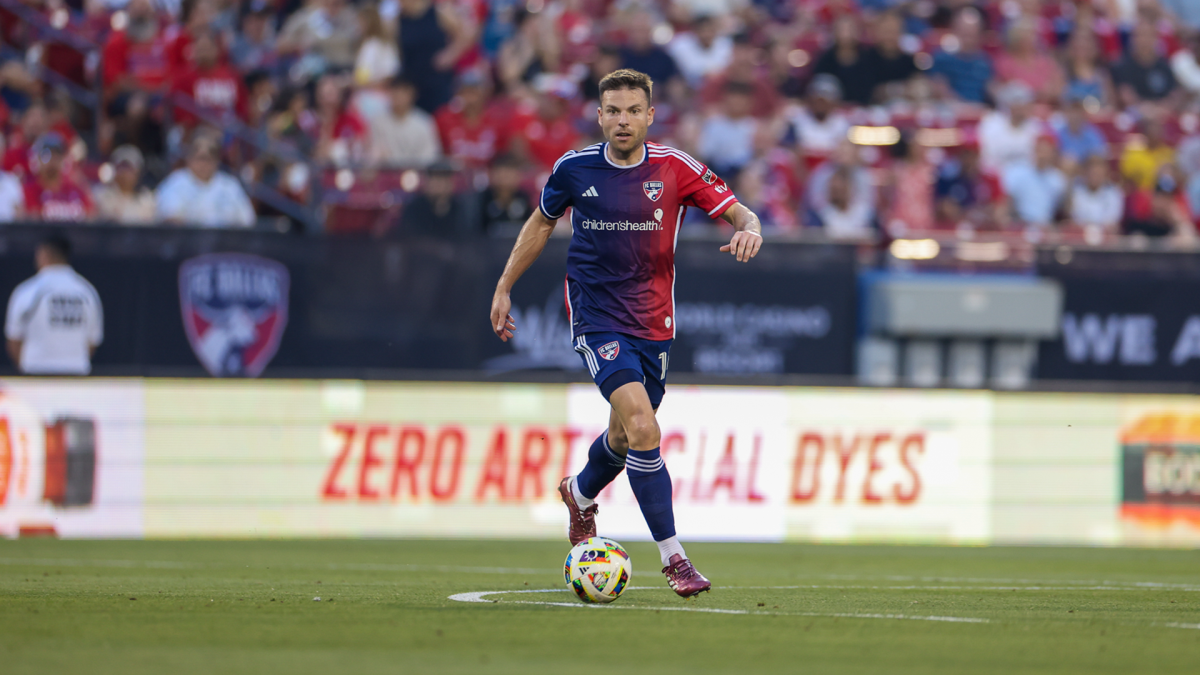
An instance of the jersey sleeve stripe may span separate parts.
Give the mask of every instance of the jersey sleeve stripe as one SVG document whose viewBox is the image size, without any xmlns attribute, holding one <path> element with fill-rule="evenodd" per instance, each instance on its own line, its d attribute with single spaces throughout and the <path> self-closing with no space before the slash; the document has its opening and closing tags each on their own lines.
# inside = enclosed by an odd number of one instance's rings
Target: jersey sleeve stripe
<svg viewBox="0 0 1200 675">
<path fill-rule="evenodd" d="M 673 147 L 660 145 L 651 149 L 651 154 L 667 154 L 674 155 L 694 168 L 702 172 L 705 168 L 703 164 L 689 155 L 688 153 Z"/>
<path fill-rule="evenodd" d="M 555 173 L 561 164 L 568 159 L 589 156 L 594 156 L 600 153 L 596 150 L 589 151 L 585 150 L 580 152 L 570 151 L 558 160 L 553 167 L 551 173 Z"/>
<path fill-rule="evenodd" d="M 731 195 L 717 205 L 715 208 L 708 212 L 708 216 L 712 217 L 716 214 L 722 211 L 722 207 L 723 207 L 731 201 L 735 199 L 735 196 L 731 194 Z"/>
<path fill-rule="evenodd" d="M 675 149 L 670 150 L 692 165 L 700 171 L 703 172 L 705 167 L 702 163 L 695 159 L 687 153 L 681 150 Z"/>
<path fill-rule="evenodd" d="M 556 161 L 552 168 L 551 174 L 552 173 L 556 172 L 563 161 L 570 157 L 575 156 L 576 152 L 572 150 L 564 154 L 560 159 Z"/>
<path fill-rule="evenodd" d="M 680 160 L 694 170 L 698 175 L 704 173 L 703 166 L 693 159 L 680 151 L 671 151 L 655 152 L 651 151 L 650 157 L 673 157 Z"/>
</svg>

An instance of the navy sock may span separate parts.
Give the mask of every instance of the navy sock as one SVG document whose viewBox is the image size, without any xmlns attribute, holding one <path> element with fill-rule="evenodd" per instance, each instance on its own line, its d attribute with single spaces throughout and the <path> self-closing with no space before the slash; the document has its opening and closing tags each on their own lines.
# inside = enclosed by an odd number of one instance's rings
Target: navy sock
<svg viewBox="0 0 1200 675">
<path fill-rule="evenodd" d="M 625 466 L 625 459 L 610 449 L 607 442 L 607 431 L 593 442 L 589 450 L 587 463 L 583 470 L 576 476 L 576 485 L 580 493 L 588 499 L 593 499 L 609 484 L 618 476 Z"/>
<path fill-rule="evenodd" d="M 647 451 L 636 451 L 631 449 L 627 456 L 627 464 L 629 481 L 644 517 L 655 541 L 663 541 L 676 535 L 673 513 L 671 478 L 660 455 L 660 448 Z"/>
</svg>

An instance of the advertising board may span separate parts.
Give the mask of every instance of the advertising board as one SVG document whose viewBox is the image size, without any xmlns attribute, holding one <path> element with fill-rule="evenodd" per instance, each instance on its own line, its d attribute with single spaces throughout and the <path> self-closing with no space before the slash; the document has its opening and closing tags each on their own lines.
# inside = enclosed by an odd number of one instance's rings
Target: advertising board
<svg viewBox="0 0 1200 675">
<path fill-rule="evenodd" d="M 582 468 L 590 443 L 607 427 L 608 405 L 593 387 L 580 385 L 388 384 L 354 382 L 216 383 L 179 381 L 153 384 L 147 399 L 147 438 L 154 455 L 147 468 L 146 529 L 149 536 L 560 536 L 567 521 L 556 491 L 559 479 Z M 988 395 L 701 387 L 674 387 L 660 411 L 663 455 L 674 480 L 678 532 L 689 539 L 857 541 L 861 540 L 982 542 L 988 537 Z M 621 477 L 602 493 L 601 526 L 612 536 L 633 539 L 649 537 L 626 479 Z"/>
<path fill-rule="evenodd" d="M 16 378 L 0 380 L 0 536 L 40 534 L 68 537 L 138 537 L 142 535 L 143 437 L 142 386 L 139 381 L 60 379 L 47 380 Z"/>
<path fill-rule="evenodd" d="M 1181 405 L 1178 401 L 1147 401 L 1125 406 L 1120 440 L 1121 491 L 1120 512 L 1122 540 L 1132 544 L 1167 545 L 1200 545 L 1200 404 Z"/>
<path fill-rule="evenodd" d="M 561 538 L 567 521 L 556 490 L 560 478 L 583 468 L 590 444 L 605 429 L 610 409 L 592 386 L 570 385 L 332 381 L 136 380 L 11 378 L 0 381 L 0 536 L 48 534 L 64 537 L 452 537 Z M 677 528 L 683 540 L 1049 544 L 1195 546 L 1200 540 L 1200 406 L 1193 397 L 802 388 L 671 386 L 659 414 L 662 453 L 673 480 Z M 624 541 L 649 537 L 626 477 L 621 476 L 601 494 L 600 531 Z"/>
</svg>

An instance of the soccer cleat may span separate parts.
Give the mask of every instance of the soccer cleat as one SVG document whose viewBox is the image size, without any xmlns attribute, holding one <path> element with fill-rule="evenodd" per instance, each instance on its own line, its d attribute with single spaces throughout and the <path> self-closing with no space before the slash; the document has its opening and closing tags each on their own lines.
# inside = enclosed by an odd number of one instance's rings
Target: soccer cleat
<svg viewBox="0 0 1200 675">
<path fill-rule="evenodd" d="M 572 545 L 576 545 L 590 538 L 598 536 L 595 521 L 595 517 L 598 512 L 598 503 L 582 510 L 578 505 L 571 491 L 570 482 L 572 477 L 568 476 L 561 481 L 558 489 L 563 503 L 567 506 L 570 516 L 569 540 Z"/>
<path fill-rule="evenodd" d="M 670 587 L 681 597 L 688 598 L 710 590 L 711 586 L 710 581 L 698 572 L 690 561 L 677 553 L 670 557 L 668 566 L 664 567 L 662 571 L 666 576 Z"/>
</svg>

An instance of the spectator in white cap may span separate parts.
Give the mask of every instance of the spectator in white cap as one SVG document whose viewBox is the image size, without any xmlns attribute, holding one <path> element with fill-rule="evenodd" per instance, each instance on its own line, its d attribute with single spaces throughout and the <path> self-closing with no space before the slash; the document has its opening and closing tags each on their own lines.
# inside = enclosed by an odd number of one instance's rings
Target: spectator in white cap
<svg viewBox="0 0 1200 675">
<path fill-rule="evenodd" d="M 818 74 L 812 78 L 807 90 L 807 104 L 802 108 L 796 109 L 790 116 L 791 133 L 803 155 L 813 157 L 828 157 L 846 140 L 850 122 L 838 109 L 842 94 L 841 86 L 837 78 L 829 74 Z"/>
<path fill-rule="evenodd" d="M 1033 116 L 1034 91 L 1023 83 L 1012 83 L 1001 89 L 998 96 L 1002 109 L 990 112 L 982 118 L 978 130 L 982 165 L 985 171 L 1000 174 L 1009 166 L 1019 163 L 1034 163 L 1036 141 L 1043 131 L 1043 124 Z"/>
<path fill-rule="evenodd" d="M 113 151 L 110 165 L 112 169 L 111 181 L 96 188 L 94 196 L 100 221 L 116 223 L 124 225 L 150 225 L 156 221 L 156 202 L 153 192 L 141 184 L 142 171 L 144 163 L 142 154 L 135 146 L 123 145 Z"/>
<path fill-rule="evenodd" d="M 1083 228 L 1089 243 L 1100 243 L 1105 237 L 1119 234 L 1119 227 L 1124 214 L 1125 196 L 1121 188 L 1111 180 L 1108 160 L 1102 156 L 1094 155 L 1089 157 L 1083 167 L 1082 176 L 1072 188 L 1069 197 L 1070 206 L 1069 212 L 1072 223 Z"/>
<path fill-rule="evenodd" d="M 170 174 L 157 189 L 157 216 L 170 223 L 213 228 L 250 227 L 254 225 L 256 218 L 254 209 L 241 184 L 236 178 L 219 170 L 219 147 L 215 140 L 205 135 L 199 135 L 191 144 L 186 165 Z"/>
</svg>

